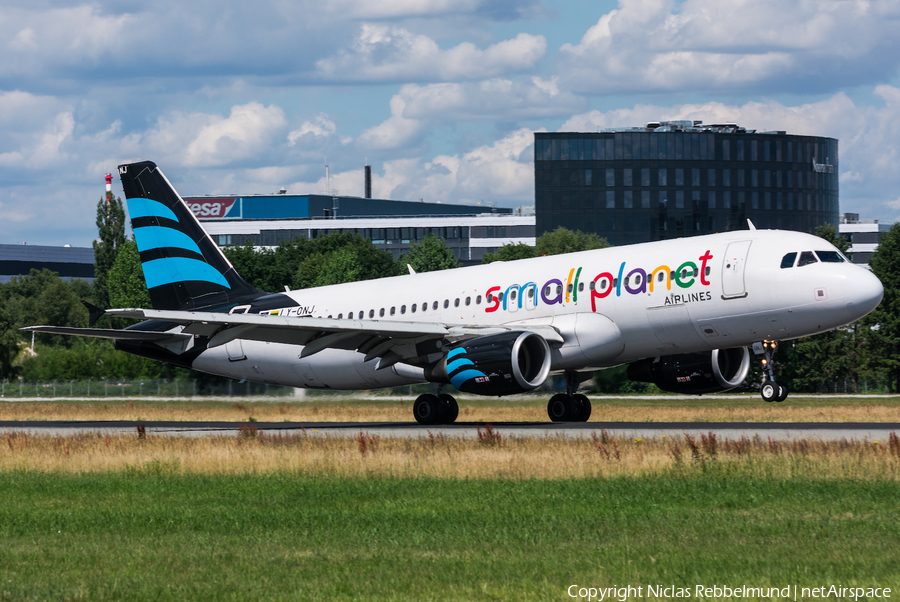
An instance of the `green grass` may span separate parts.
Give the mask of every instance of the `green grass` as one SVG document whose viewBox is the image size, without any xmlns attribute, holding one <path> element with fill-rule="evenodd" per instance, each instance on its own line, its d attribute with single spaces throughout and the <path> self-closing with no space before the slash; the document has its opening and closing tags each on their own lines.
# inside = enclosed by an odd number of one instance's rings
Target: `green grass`
<svg viewBox="0 0 900 602">
<path fill-rule="evenodd" d="M 764 586 L 875 585 L 900 590 L 900 523 L 897 518 L 900 483 L 882 481 L 746 479 L 714 471 L 658 477 L 560 481 L 454 480 L 302 477 L 282 473 L 260 476 L 178 476 L 162 464 L 128 472 L 77 476 L 28 472 L 0 474 L 0 600 L 216 599 L 515 600 L 569 599 L 564 590 L 573 583 L 588 586 L 671 584 L 688 587 L 718 584 Z"/>
</svg>

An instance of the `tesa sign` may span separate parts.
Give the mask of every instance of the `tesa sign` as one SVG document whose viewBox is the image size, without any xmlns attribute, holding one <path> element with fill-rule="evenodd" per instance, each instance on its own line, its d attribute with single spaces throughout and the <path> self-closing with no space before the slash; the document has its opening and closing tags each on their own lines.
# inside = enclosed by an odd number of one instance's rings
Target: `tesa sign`
<svg viewBox="0 0 900 602">
<path fill-rule="evenodd" d="M 186 203 L 197 218 L 226 218 L 230 210 L 235 203 L 236 198 L 205 198 L 201 200 L 187 200 Z"/>
</svg>

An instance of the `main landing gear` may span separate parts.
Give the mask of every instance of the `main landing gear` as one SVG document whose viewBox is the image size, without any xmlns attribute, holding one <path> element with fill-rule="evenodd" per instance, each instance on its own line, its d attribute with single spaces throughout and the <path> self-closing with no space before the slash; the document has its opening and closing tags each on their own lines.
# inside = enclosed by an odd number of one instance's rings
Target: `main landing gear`
<svg viewBox="0 0 900 602">
<path fill-rule="evenodd" d="M 765 374 L 764 379 L 760 388 L 760 393 L 764 402 L 782 402 L 788 397 L 788 390 L 786 386 L 775 381 L 774 368 L 777 364 L 774 360 L 774 356 L 777 351 L 778 345 L 778 341 L 762 341 L 764 357 L 762 363 Z"/>
<path fill-rule="evenodd" d="M 590 373 L 580 374 L 576 372 L 568 372 L 566 376 L 567 380 L 567 392 L 554 395 L 549 401 L 547 410 L 549 418 L 554 422 L 585 422 L 591 417 L 591 405 L 589 399 L 584 395 L 575 393 L 579 384 L 591 377 Z"/>
<path fill-rule="evenodd" d="M 425 425 L 452 424 L 458 418 L 459 408 L 457 402 L 453 396 L 441 393 L 435 394 L 428 393 L 419 396 L 414 403 L 413 408 L 414 416 L 418 423 Z"/>
</svg>

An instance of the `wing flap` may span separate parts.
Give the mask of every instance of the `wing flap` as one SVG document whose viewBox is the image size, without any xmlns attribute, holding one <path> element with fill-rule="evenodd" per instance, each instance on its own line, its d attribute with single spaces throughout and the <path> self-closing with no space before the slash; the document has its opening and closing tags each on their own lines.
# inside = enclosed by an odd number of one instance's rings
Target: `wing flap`
<svg viewBox="0 0 900 602">
<path fill-rule="evenodd" d="M 126 340 L 140 342 L 160 342 L 190 339 L 190 335 L 178 333 L 143 331 L 135 330 L 113 329 L 79 328 L 54 326 L 33 326 L 20 329 L 26 331 L 97 338 L 102 338 L 118 340 Z"/>
</svg>

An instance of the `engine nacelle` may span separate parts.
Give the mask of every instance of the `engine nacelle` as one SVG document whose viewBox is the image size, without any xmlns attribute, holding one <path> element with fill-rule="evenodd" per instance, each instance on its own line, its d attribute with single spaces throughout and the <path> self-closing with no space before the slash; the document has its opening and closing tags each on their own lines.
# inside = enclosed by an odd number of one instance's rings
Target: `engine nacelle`
<svg viewBox="0 0 900 602">
<path fill-rule="evenodd" d="M 549 374 L 551 363 L 549 346 L 544 338 L 532 332 L 510 332 L 494 335 L 484 336 L 451 347 L 445 359 L 427 373 L 428 380 L 435 382 L 449 382 L 460 391 L 481 395 L 499 396 L 529 391 L 543 384 Z"/>
<path fill-rule="evenodd" d="M 629 365 L 627 371 L 628 378 L 634 381 L 653 383 L 664 391 L 685 394 L 701 394 L 728 391 L 740 385 L 747 377 L 750 365 L 750 355 L 746 347 L 742 347 L 698 353 L 674 355 L 644 359 Z"/>
</svg>

